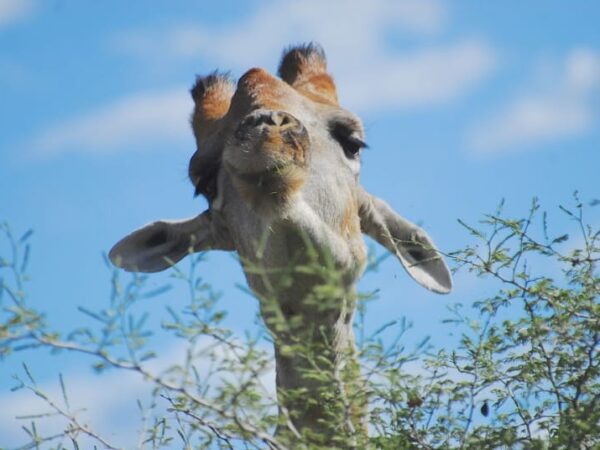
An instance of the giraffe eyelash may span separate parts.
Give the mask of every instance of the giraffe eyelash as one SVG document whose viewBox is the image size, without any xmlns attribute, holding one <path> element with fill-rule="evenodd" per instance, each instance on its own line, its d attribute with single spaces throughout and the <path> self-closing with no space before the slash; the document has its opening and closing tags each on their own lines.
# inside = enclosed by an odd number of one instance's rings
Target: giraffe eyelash
<svg viewBox="0 0 600 450">
<path fill-rule="evenodd" d="M 330 132 L 331 134 L 341 146 L 347 158 L 353 159 L 357 157 L 362 149 L 368 147 L 368 144 L 358 137 L 358 131 L 344 123 L 336 122 L 330 125 Z"/>
</svg>

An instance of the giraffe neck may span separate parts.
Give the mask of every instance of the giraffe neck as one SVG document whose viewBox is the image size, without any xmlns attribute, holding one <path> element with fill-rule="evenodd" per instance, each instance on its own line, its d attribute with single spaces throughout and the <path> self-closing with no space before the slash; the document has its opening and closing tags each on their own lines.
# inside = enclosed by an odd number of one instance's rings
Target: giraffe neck
<svg viewBox="0 0 600 450">
<path fill-rule="evenodd" d="M 280 406 L 280 424 L 277 431 L 278 436 L 290 433 L 290 427 L 307 438 L 309 442 L 336 448 L 357 448 L 356 443 L 366 437 L 366 402 L 355 345 L 355 340 L 352 326 L 355 300 L 352 293 L 352 298 L 331 299 L 331 304 L 339 307 L 308 312 L 304 308 L 301 313 L 284 309 L 278 320 L 266 320 L 274 338 L 278 402 Z M 282 327 L 277 321 L 285 322 Z"/>
</svg>

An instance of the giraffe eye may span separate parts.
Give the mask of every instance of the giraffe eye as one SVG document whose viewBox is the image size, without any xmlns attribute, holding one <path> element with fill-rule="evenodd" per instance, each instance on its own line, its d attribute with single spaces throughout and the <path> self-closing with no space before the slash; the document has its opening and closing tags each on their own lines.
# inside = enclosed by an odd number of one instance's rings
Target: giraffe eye
<svg viewBox="0 0 600 450">
<path fill-rule="evenodd" d="M 353 129 L 342 123 L 335 123 L 329 128 L 332 135 L 338 142 L 342 148 L 347 158 L 354 159 L 359 155 L 361 149 L 368 147 L 368 145 L 361 139 L 357 136 L 357 132 Z"/>
</svg>

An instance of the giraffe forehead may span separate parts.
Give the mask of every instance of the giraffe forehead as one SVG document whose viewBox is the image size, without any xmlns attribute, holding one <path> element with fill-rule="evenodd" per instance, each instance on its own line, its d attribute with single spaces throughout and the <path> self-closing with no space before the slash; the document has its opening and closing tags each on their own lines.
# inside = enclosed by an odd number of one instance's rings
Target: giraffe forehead
<svg viewBox="0 0 600 450">
<path fill-rule="evenodd" d="M 261 68 L 252 68 L 245 73 L 239 80 L 237 90 L 232 102 L 232 107 L 236 109 L 245 109 L 264 108 L 276 110 L 288 110 L 296 107 L 305 106 L 309 103 L 311 99 L 303 95 L 290 85 Z"/>
<path fill-rule="evenodd" d="M 266 89 L 277 89 L 280 85 L 284 85 L 284 82 L 270 74 L 269 72 L 264 69 L 255 67 L 248 70 L 239 80 L 238 85 L 238 89 L 245 89 L 249 91 L 253 91 L 260 92 Z"/>
</svg>

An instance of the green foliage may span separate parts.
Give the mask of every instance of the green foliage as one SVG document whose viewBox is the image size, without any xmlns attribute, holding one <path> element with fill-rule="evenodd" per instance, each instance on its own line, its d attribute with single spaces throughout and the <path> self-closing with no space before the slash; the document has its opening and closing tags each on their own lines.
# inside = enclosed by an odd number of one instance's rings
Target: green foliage
<svg viewBox="0 0 600 450">
<path fill-rule="evenodd" d="M 2 226 L 7 252 L 0 256 L 0 358 L 17 351 L 39 347 L 87 354 L 99 373 L 109 368 L 138 373 L 153 391 L 139 406 L 144 425 L 138 449 L 184 448 L 189 449 L 320 449 L 319 437 L 302 435 L 290 423 L 296 412 L 281 405 L 310 409 L 312 400 L 328 406 L 331 416 L 345 418 L 339 429 L 338 448 L 413 449 L 589 449 L 600 448 L 600 280 L 597 269 L 600 258 L 600 232 L 584 222 L 584 207 L 576 194 L 574 207 L 560 207 L 577 232 L 551 234 L 546 215 L 535 199 L 525 218 L 508 218 L 503 215 L 503 205 L 476 225 L 463 224 L 473 243 L 448 255 L 457 270 L 485 282 L 487 295 L 467 307 L 451 305 L 445 326 L 459 338 L 452 350 L 424 338 L 412 348 L 405 344 L 412 325 L 405 319 L 392 320 L 367 336 L 363 325 L 374 293 L 358 296 L 357 354 L 348 354 L 343 374 L 330 370 L 332 345 L 326 333 L 319 348 L 309 346 L 304 338 L 290 339 L 280 350 L 309 363 L 304 376 L 327 388 L 309 396 L 304 391 L 277 393 L 262 381 L 274 369 L 270 342 L 282 334 L 306 336 L 308 324 L 283 322 L 276 304 L 261 298 L 263 310 L 268 311 L 270 333 L 263 329 L 240 337 L 222 325 L 226 312 L 219 309 L 219 298 L 197 273 L 203 255 L 190 257 L 189 272 L 174 266 L 171 283 L 183 283 L 190 295 L 184 310 L 167 309 L 161 330 L 151 330 L 138 304 L 146 297 L 168 295 L 169 286 L 148 290 L 145 276 L 132 276 L 125 282 L 117 271 L 112 272 L 112 291 L 107 307 L 100 311 L 79 310 L 95 322 L 96 327 L 56 332 L 48 328 L 43 315 L 28 306 L 26 291 L 29 232 L 16 239 L 6 224 Z M 48 437 L 40 435 L 35 424 L 45 417 L 27 417 L 25 448 L 77 448 L 93 441 L 100 448 L 121 448 L 82 423 L 69 404 L 68 385 L 61 380 L 61 398 L 50 398 L 37 384 L 26 366 L 15 388 L 29 390 L 46 401 L 52 413 L 64 418 L 64 427 Z M 277 279 L 285 288 L 297 274 L 323 279 L 318 289 L 310 293 L 307 302 L 327 314 L 327 298 L 339 296 L 340 276 L 332 266 L 307 264 L 283 270 Z M 157 367 L 149 336 L 159 332 L 178 340 L 185 350 L 183 361 Z M 353 425 L 353 418 L 368 399 L 369 445 Z M 379 260 L 371 256 L 373 269 Z M 281 431 L 273 438 L 275 426 Z M 277 415 L 278 402 L 283 416 Z"/>
</svg>

